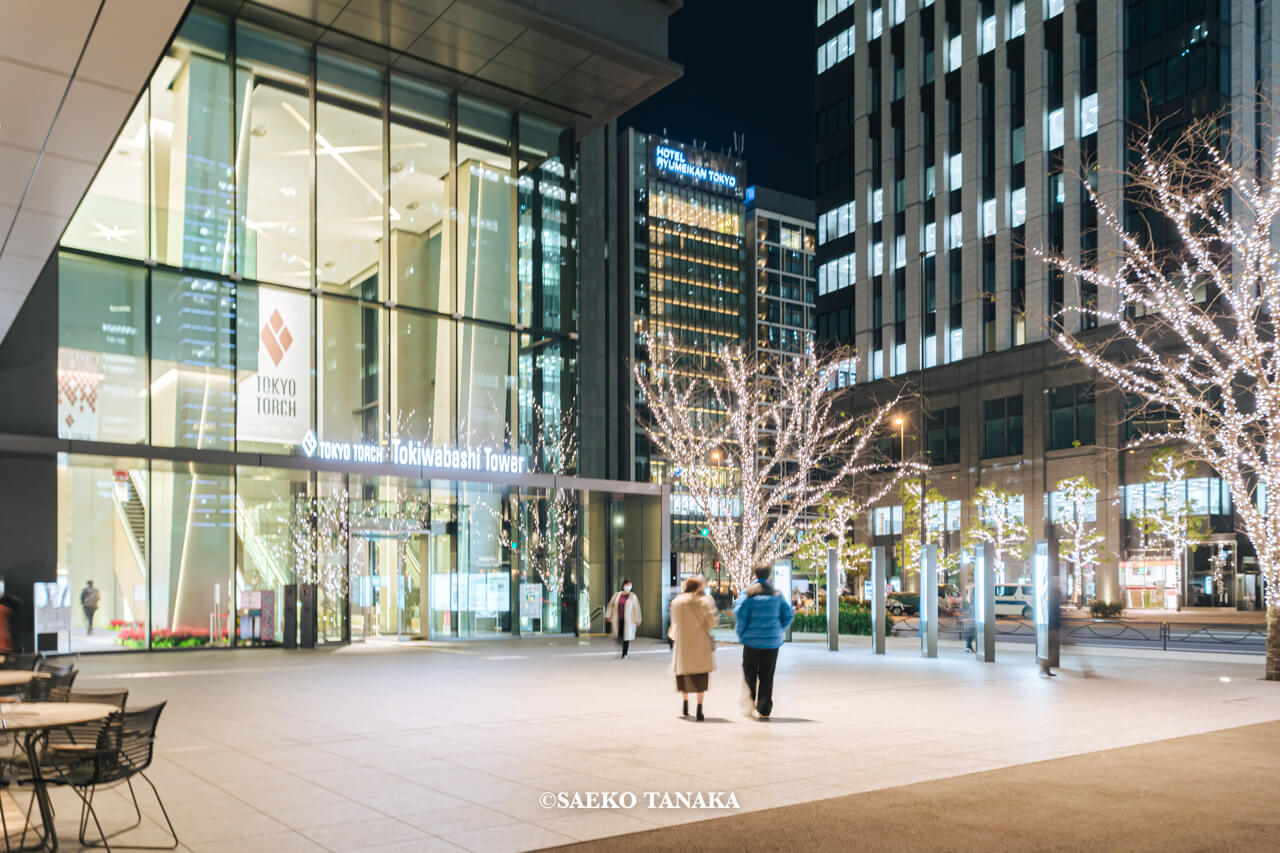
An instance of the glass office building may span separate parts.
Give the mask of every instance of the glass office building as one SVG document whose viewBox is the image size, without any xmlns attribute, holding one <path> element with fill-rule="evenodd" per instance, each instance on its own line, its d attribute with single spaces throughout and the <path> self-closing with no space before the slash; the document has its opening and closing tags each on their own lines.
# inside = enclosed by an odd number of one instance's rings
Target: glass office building
<svg viewBox="0 0 1280 853">
<path fill-rule="evenodd" d="M 655 578 L 641 593 L 657 608 L 666 524 L 660 487 L 578 480 L 574 462 L 577 352 L 577 194 L 575 129 L 231 17 L 195 9 L 172 41 L 64 233 L 56 258 L 57 396 L 57 580 L 63 597 L 76 597 L 91 579 L 102 595 L 93 630 L 77 605 L 59 642 L 72 651 L 292 642 L 295 628 L 303 645 L 374 637 L 459 638 L 585 631 L 618 573 Z"/>
</svg>

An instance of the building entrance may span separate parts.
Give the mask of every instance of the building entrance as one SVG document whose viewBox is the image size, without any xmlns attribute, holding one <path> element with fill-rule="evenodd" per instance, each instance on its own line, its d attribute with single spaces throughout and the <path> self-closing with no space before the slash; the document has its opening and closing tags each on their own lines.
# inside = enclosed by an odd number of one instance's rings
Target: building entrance
<svg viewBox="0 0 1280 853">
<path fill-rule="evenodd" d="M 352 640 L 383 638 L 399 640 L 424 639 L 427 631 L 422 615 L 428 610 L 427 593 L 432 550 L 430 529 L 394 530 L 367 528 L 352 533 L 361 542 L 354 549 L 360 558 L 360 563 L 353 562 L 352 589 Z"/>
</svg>

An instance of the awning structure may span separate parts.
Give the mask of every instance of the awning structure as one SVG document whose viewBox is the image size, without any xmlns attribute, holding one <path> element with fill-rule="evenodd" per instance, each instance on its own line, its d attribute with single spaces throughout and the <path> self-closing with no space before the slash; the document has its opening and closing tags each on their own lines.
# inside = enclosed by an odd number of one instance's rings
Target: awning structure
<svg viewBox="0 0 1280 853">
<path fill-rule="evenodd" d="M 189 4 L 188 0 L 5 0 L 0 11 L 0 341 L 4 336 L 97 171 Z"/>
</svg>

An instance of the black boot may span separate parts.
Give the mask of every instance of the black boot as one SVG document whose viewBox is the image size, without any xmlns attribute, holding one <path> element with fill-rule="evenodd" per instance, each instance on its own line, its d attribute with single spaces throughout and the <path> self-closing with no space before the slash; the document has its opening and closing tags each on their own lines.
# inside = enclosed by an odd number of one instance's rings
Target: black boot
<svg viewBox="0 0 1280 853">
<path fill-rule="evenodd" d="M 689 716 L 689 704 L 686 698 L 683 703 L 682 715 L 686 717 Z"/>
<path fill-rule="evenodd" d="M 700 702 L 697 706 L 696 715 L 696 721 L 704 721 L 704 717 L 702 705 Z"/>
</svg>

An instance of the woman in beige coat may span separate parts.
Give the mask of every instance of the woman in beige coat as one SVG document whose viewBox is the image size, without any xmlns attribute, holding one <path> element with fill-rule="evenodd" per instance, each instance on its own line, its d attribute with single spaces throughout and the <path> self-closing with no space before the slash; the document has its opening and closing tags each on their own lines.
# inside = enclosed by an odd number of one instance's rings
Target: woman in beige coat
<svg viewBox="0 0 1280 853">
<path fill-rule="evenodd" d="M 684 584 L 682 592 L 671 603 L 669 636 L 673 642 L 673 667 L 676 678 L 676 690 L 682 694 L 684 717 L 689 715 L 689 693 L 697 693 L 696 720 L 703 721 L 703 699 L 709 683 L 709 673 L 715 669 L 714 656 L 714 642 L 709 631 L 717 624 L 718 617 L 713 599 L 704 593 L 704 579 L 692 576 Z"/>
</svg>

